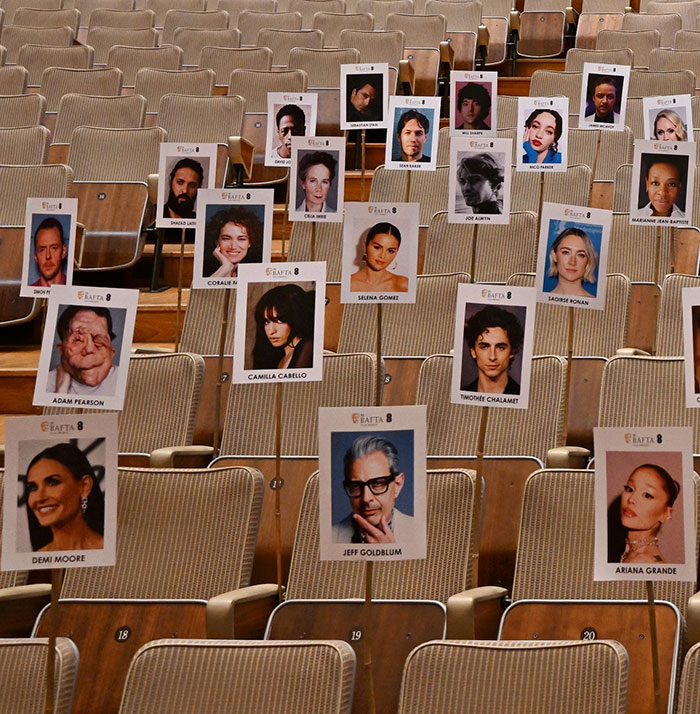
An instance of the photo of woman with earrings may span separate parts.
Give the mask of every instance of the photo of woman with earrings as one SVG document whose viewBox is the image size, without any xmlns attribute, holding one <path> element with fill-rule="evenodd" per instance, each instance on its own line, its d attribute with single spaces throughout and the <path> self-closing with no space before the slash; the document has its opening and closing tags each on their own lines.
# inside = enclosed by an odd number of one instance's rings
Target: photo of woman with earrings
<svg viewBox="0 0 700 714">
<path fill-rule="evenodd" d="M 390 222 L 380 222 L 372 226 L 364 239 L 363 267 L 350 276 L 350 292 L 408 292 L 409 282 L 407 277 L 393 272 L 395 268 L 395 261 L 400 248 L 402 239 L 400 230 Z"/>
</svg>

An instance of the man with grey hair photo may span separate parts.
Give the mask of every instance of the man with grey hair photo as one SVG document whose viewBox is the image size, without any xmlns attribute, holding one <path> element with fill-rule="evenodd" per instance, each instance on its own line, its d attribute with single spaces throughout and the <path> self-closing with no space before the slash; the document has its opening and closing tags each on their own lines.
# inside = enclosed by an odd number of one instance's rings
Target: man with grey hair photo
<svg viewBox="0 0 700 714">
<path fill-rule="evenodd" d="M 337 543 L 392 543 L 410 539 L 414 518 L 399 511 L 395 506 L 395 502 L 405 483 L 405 474 L 399 470 L 397 449 L 393 443 L 379 436 L 364 435 L 356 438 L 343 456 L 344 474 L 343 487 L 348 497 L 352 512 L 333 527 L 333 540 Z"/>
</svg>

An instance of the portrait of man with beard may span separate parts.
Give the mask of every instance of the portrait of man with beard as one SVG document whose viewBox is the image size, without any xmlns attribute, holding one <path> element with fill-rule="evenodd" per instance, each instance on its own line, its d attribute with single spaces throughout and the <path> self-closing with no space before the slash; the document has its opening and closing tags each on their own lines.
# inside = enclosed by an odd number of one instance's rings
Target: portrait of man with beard
<svg viewBox="0 0 700 714">
<path fill-rule="evenodd" d="M 175 164 L 170 174 L 170 185 L 168 198 L 164 206 L 163 217 L 174 219 L 192 219 L 196 218 L 195 210 L 196 206 L 197 192 L 203 183 L 204 173 L 202 166 L 198 161 L 190 158 L 182 158 Z"/>
</svg>

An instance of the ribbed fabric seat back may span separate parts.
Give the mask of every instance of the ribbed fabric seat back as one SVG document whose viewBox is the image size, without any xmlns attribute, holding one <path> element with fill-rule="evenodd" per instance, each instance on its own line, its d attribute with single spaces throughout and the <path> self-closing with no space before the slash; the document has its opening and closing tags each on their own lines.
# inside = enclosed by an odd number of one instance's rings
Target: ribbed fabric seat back
<svg viewBox="0 0 700 714">
<path fill-rule="evenodd" d="M 423 270 L 424 274 L 444 273 L 451 269 L 471 273 L 473 264 L 475 282 L 503 283 L 514 273 L 529 265 L 528 270 L 534 270 L 536 266 L 538 231 L 537 215 L 532 212 L 511 212 L 509 225 L 479 225 L 477 229 L 473 224 L 449 224 L 447 212 L 435 213 L 430 222 Z M 513 235 L 518 235 L 518 241 L 512 241 Z M 476 233 L 476 245 L 473 239 Z"/>
<path fill-rule="evenodd" d="M 644 282 L 661 283 L 665 275 L 671 272 L 672 246 L 674 231 L 673 227 L 664 227 L 629 225 L 629 213 L 614 213 L 609 243 L 608 260 L 608 271 L 625 275 L 634 282 Z M 658 248 L 658 270 L 655 270 Z"/>
<path fill-rule="evenodd" d="M 293 48 L 302 47 L 320 50 L 323 46 L 323 33 L 319 30 L 289 30 L 264 28 L 258 34 L 256 45 L 260 47 L 269 47 L 273 53 L 273 66 L 287 67 L 290 53 Z"/>
<path fill-rule="evenodd" d="M 282 412 L 283 423 L 281 453 L 285 455 L 316 455 L 318 448 L 317 428 L 318 420 L 318 407 L 323 406 L 368 406 L 374 404 L 376 376 L 376 362 L 373 354 L 351 354 L 343 355 L 325 354 L 323 360 L 323 381 L 290 383 L 285 385 Z M 221 453 L 225 455 L 262 455 L 275 453 L 275 430 L 269 426 L 275 422 L 275 384 L 231 384 L 222 438 Z"/>
<path fill-rule="evenodd" d="M 543 470 L 534 472 L 527 480 L 523 500 L 522 517 L 513 588 L 513 602 L 524 599 L 568 599 L 572 600 L 603 599 L 623 600 L 627 599 L 646 600 L 645 585 L 640 581 L 593 581 L 594 545 L 594 471 Z M 658 581 L 655 585 L 657 600 L 667 600 L 675 604 L 684 616 L 689 598 L 695 591 L 695 583 Z M 694 511 L 698 509 L 698 477 L 693 475 L 694 493 L 686 495 L 692 499 Z"/>
<path fill-rule="evenodd" d="M 27 44 L 68 47 L 73 43 L 74 33 L 70 27 L 32 28 L 6 24 L 0 32 L 0 44 L 7 49 L 6 62 L 11 63 L 16 63 L 18 58 L 20 48 Z"/>
<path fill-rule="evenodd" d="M 119 469 L 116 566 L 73 569 L 66 573 L 62 591 L 63 598 L 105 598 L 206 599 L 247 585 L 249 581 L 264 487 L 262 475 L 255 469 L 234 467 L 221 469 L 171 471 L 164 469 Z"/>
<path fill-rule="evenodd" d="M 662 288 L 657 324 L 656 351 L 656 356 L 677 356 L 683 354 L 682 305 L 682 290 L 686 287 L 700 287 L 700 276 L 679 274 L 670 274 L 665 276 Z"/>
<path fill-rule="evenodd" d="M 44 72 L 48 67 L 56 67 L 82 69 L 88 69 L 92 68 L 94 57 L 94 52 L 92 48 L 84 45 L 78 45 L 67 47 L 47 47 L 36 45 L 24 45 L 19 52 L 17 62 L 28 70 L 29 74 L 28 82 L 29 86 L 39 86 Z"/>
<path fill-rule="evenodd" d="M 166 133 L 159 127 L 128 129 L 109 129 L 90 127 L 78 127 L 72 132 L 69 165 L 73 168 L 76 181 L 147 181 L 149 175 L 157 172 L 160 143 L 166 139 Z M 123 160 L 128 155 L 129 161 Z"/>
<path fill-rule="evenodd" d="M 100 26 L 107 27 L 117 27 L 137 29 L 143 29 L 153 27 L 155 20 L 155 15 L 152 10 L 147 9 L 135 10 L 123 10 L 108 8 L 100 8 L 92 11 L 89 17 L 89 26 L 94 27 Z M 80 24 L 88 24 L 84 22 Z"/>
<path fill-rule="evenodd" d="M 519 714 L 549 711 L 552 702 L 556 702 L 557 710 L 588 714 L 625 714 L 627 710 L 627 694 L 629 659 L 626 650 L 616 641 L 436 641 L 420 645 L 408 656 L 404 670 L 398 714 L 421 714 L 428 711 L 432 714 L 482 714 L 500 712 Z M 469 671 L 470 677 L 454 676 Z"/>
<path fill-rule="evenodd" d="M 215 76 L 214 71 L 207 69 L 174 70 L 154 69 L 145 67 L 137 71 L 134 87 L 134 92 L 145 97 L 147 104 L 146 111 L 154 113 L 159 111 L 159 105 L 163 97 L 170 94 L 207 97 L 212 95 L 215 84 Z"/>
<path fill-rule="evenodd" d="M 576 310 L 574 320 L 574 336 L 573 355 L 578 356 L 595 356 L 610 357 L 616 354 L 617 349 L 626 346 L 628 315 L 628 308 L 631 286 L 628 278 L 618 274 L 606 276 L 605 310 Z M 536 307 L 536 316 L 533 354 L 540 355 L 556 354 L 564 356 L 567 354 L 568 331 L 568 321 L 565 317 L 563 308 L 557 305 L 538 303 Z M 520 273 L 512 276 L 508 281 L 508 285 L 535 287 L 535 277 L 532 273 L 526 274 Z"/>
<path fill-rule="evenodd" d="M 595 171 L 593 177 L 593 181 L 614 181 L 616 171 L 619 166 L 632 161 L 634 135 L 628 126 L 621 132 L 600 131 L 599 141 Z"/>
<path fill-rule="evenodd" d="M 369 31 L 373 29 L 373 17 L 368 13 L 352 13 L 348 14 L 327 12 L 316 12 L 312 22 L 312 28 L 323 31 L 324 47 L 329 48 L 337 48 L 339 45 L 340 34 L 343 29 L 347 29 L 364 30 Z M 326 4 L 325 0 L 322 0 L 323 4 Z"/>
<path fill-rule="evenodd" d="M 317 260 L 326 261 L 326 282 L 339 282 L 341 278 L 342 264 L 343 223 L 318 223 L 316 227 L 315 244 L 315 257 L 311 253 L 312 222 L 295 221 L 292 226 L 289 245 L 288 260 L 291 262 Z"/>
<path fill-rule="evenodd" d="M 107 128 L 138 128 L 143 126 L 146 106 L 146 100 L 138 94 L 113 97 L 106 97 L 76 94 L 66 94 L 61 98 L 53 139 L 54 143 L 69 143 L 73 130 L 78 126 L 91 126 Z"/>
<path fill-rule="evenodd" d="M 666 48 L 654 48 L 650 54 L 650 60 L 649 71 L 662 71 L 691 70 L 695 76 L 695 83 L 697 88 L 700 72 L 700 54 L 695 50 L 681 50 Z M 696 5 L 698 14 L 700 14 L 700 0 L 687 0 L 687 5 Z M 666 3 L 653 3 L 656 4 L 668 4 Z"/>
<path fill-rule="evenodd" d="M 28 7 L 44 9 L 54 9 L 59 10 L 62 6 L 62 0 L 3 0 L 2 7 L 5 13 L 4 22 L 7 26 L 14 23 L 14 15 L 18 9 Z"/>
<path fill-rule="evenodd" d="M 548 450 L 563 444 L 563 416 L 565 385 L 565 362 L 561 357 L 544 356 L 533 358 L 528 409 L 495 409 L 490 412 L 487 426 L 484 451 L 485 455 L 523 455 L 537 457 L 544 463 Z M 425 360 L 420 371 L 416 403 L 428 405 L 427 453 L 432 456 L 464 456 L 476 454 L 478 429 L 481 412 L 481 407 L 450 403 L 452 355 L 434 355 Z"/>
<path fill-rule="evenodd" d="M 340 89 L 340 66 L 344 64 L 357 64 L 360 60 L 359 52 L 353 48 L 339 49 L 316 49 L 297 47 L 290 50 L 288 66 L 290 70 L 299 69 L 306 72 L 308 79 L 308 86 L 313 89 Z"/>
<path fill-rule="evenodd" d="M 107 63 L 110 50 L 115 46 L 140 47 L 152 48 L 158 45 L 158 32 L 152 27 L 139 29 L 116 27 L 105 27 L 93 26 L 88 30 L 87 43 L 95 49 L 95 62 L 101 64 Z"/>
<path fill-rule="evenodd" d="M 497 112 L 498 116 L 498 125 L 504 129 L 513 128 L 517 127 L 517 97 L 503 96 L 499 95 L 498 98 Z"/>
<path fill-rule="evenodd" d="M 680 16 L 675 13 L 654 14 L 642 13 L 629 13 L 624 16 L 622 28 L 623 31 L 655 30 L 659 31 L 660 43 L 658 46 L 667 47 L 673 47 L 675 33 L 682 28 L 682 20 Z M 635 53 L 635 62 L 637 59 L 637 48 L 632 45 L 629 45 Z"/>
<path fill-rule="evenodd" d="M 240 33 L 236 28 L 226 29 L 207 29 L 180 27 L 174 30 L 173 43 L 183 49 L 183 60 L 185 65 L 199 65 L 203 47 L 230 48 L 238 48 L 240 44 Z"/>
<path fill-rule="evenodd" d="M 44 710 L 46 693 L 46 667 L 49 641 L 44 638 L 25 639 L 0 639 L 0 713 L 5 714 L 32 714 Z M 77 677 L 79 654 L 75 645 L 69 638 L 59 637 L 55 643 L 55 664 L 54 705 L 53 714 L 70 714 L 73 701 L 73 695 Z"/>
<path fill-rule="evenodd" d="M 403 31 L 405 38 L 404 42 L 406 48 L 439 48 L 441 42 L 445 40 L 446 24 L 445 19 L 442 15 L 436 14 L 417 15 L 401 13 L 390 13 L 386 18 L 385 26 L 387 31 Z"/>
<path fill-rule="evenodd" d="M 246 102 L 241 97 L 231 96 L 194 97 L 175 94 L 167 94 L 161 100 L 159 111 L 159 123 L 167 132 L 169 141 L 196 142 L 213 142 L 226 144 L 229 137 L 241 135 Z"/>
<path fill-rule="evenodd" d="M 168 12 L 173 10 L 196 11 L 202 12 L 206 10 L 206 0 L 146 0 L 145 6 L 155 12 L 155 27 L 160 28 L 164 27 L 166 16 Z"/>
<path fill-rule="evenodd" d="M 55 67 L 49 67 L 43 72 L 39 93 L 47 99 L 47 112 L 57 112 L 62 97 L 69 93 L 82 93 L 97 96 L 118 96 L 121 92 L 123 77 L 122 71 L 116 68 L 82 69 L 66 69 Z"/>
<path fill-rule="evenodd" d="M 477 0 L 471 0 L 470 2 L 458 3 L 451 0 L 428 0 L 425 4 L 425 15 L 441 15 L 445 18 L 447 31 L 470 31 L 477 32 L 480 24 L 483 10 L 483 4 Z M 488 12 L 483 14 L 491 14 L 491 10 L 489 6 Z"/>
<path fill-rule="evenodd" d="M 49 131 L 45 126 L 35 126 L 0 129 L 0 165 L 14 164 L 18 165 L 41 164 L 46 163 L 49 143 L 51 136 Z"/>
<path fill-rule="evenodd" d="M 200 67 L 214 70 L 216 77 L 216 84 L 220 86 L 227 86 L 232 72 L 237 69 L 247 70 L 270 71 L 272 67 L 272 51 L 268 48 L 247 47 L 243 48 L 226 48 L 209 46 L 202 48 L 199 63 Z"/>
<path fill-rule="evenodd" d="M 307 74 L 301 70 L 275 71 L 267 71 L 236 69 L 231 73 L 228 94 L 242 96 L 245 100 L 247 113 L 267 113 L 267 92 L 287 92 L 294 93 L 307 91 Z"/>
<path fill-rule="evenodd" d="M 632 66 L 634 54 L 632 50 L 628 48 L 609 50 L 576 48 L 572 48 L 567 53 L 565 63 L 565 71 L 570 72 L 583 72 L 583 63 L 619 64 Z"/>
<path fill-rule="evenodd" d="M 474 496 L 474 472 L 463 470 L 436 470 L 427 472 L 427 557 L 423 560 L 408 560 L 375 563 L 373 573 L 373 599 L 425 599 L 446 602 L 449 597 L 470 587 L 472 572 L 471 557 L 472 520 Z M 362 562 L 319 561 L 319 544 L 318 473 L 307 481 L 300 512 L 286 593 L 287 599 L 342 598 L 362 598 L 364 593 L 365 566 Z"/>
<path fill-rule="evenodd" d="M 422 357 L 450 351 L 454 341 L 454 309 L 459 284 L 470 282 L 470 277 L 465 272 L 441 275 L 418 275 L 415 304 L 387 304 L 382 309 L 382 353 L 387 356 L 411 356 Z M 345 306 L 338 347 L 338 352 L 372 352 L 376 350 L 376 331 L 367 327 L 375 321 L 376 305 L 350 304 Z"/>
<path fill-rule="evenodd" d="M 302 18 L 302 29 L 312 29 L 314 16 L 318 12 L 341 13 L 345 13 L 345 0 L 289 0 L 289 10 L 292 12 L 299 12 Z"/>
<path fill-rule="evenodd" d="M 229 27 L 238 27 L 239 14 L 245 10 L 250 10 L 269 13 L 273 13 L 277 11 L 277 0 L 219 0 L 218 5 L 218 10 L 226 10 L 229 14 Z"/>
<path fill-rule="evenodd" d="M 582 73 L 578 72 L 543 70 L 536 70 L 532 76 L 530 85 L 529 96 L 536 97 L 566 96 L 569 100 L 569 114 L 578 114 L 580 100 Z"/>
<path fill-rule="evenodd" d="M 191 289 L 186 310 L 180 344 L 180 348 L 184 351 L 204 355 L 213 355 L 219 352 L 220 330 L 223 302 L 229 294 L 230 298 L 229 317 L 225 345 L 225 355 L 233 355 L 234 322 L 236 291 L 201 289 Z"/>
<path fill-rule="evenodd" d="M 161 44 L 171 44 L 174 40 L 174 34 L 177 29 L 182 28 L 221 30 L 227 29 L 229 25 L 229 16 L 227 12 L 223 10 L 215 11 L 193 11 L 173 9 L 166 12 L 165 21 L 161 37 Z"/>
<path fill-rule="evenodd" d="M 0 66 L 0 96 L 23 94 L 26 90 L 28 82 L 28 77 L 29 73 L 25 67 L 17 65 Z"/>
<path fill-rule="evenodd" d="M 405 38 L 402 32 L 398 31 L 389 32 L 383 31 L 383 27 L 379 27 L 376 14 L 374 17 L 374 31 L 366 31 L 350 29 L 343 30 L 340 34 L 339 47 L 343 48 L 352 47 L 360 51 L 361 62 L 366 63 L 377 62 L 387 62 L 390 66 L 398 68 L 400 61 L 403 57 L 404 43 Z M 383 0 L 382 5 L 396 4 L 394 0 Z M 357 12 L 366 12 L 361 9 Z"/>
<path fill-rule="evenodd" d="M 355 667 L 355 655 L 350 645 L 342 641 L 279 641 L 185 640 L 170 639 L 152 641 L 139 650 L 132 660 L 119 713 L 138 711 L 144 714 L 181 711 L 222 712 L 231 710 L 231 700 L 234 696 L 236 711 L 276 713 L 281 712 L 303 712 L 307 714 L 347 714 L 350 709 Z M 277 686 L 267 686 L 273 680 Z"/>
<path fill-rule="evenodd" d="M 8 128 L 33 126 L 42 124 L 46 109 L 46 99 L 40 95 L 36 94 L 26 94 L 28 95 L 4 96 L 0 97 L 0 128 Z"/>
<path fill-rule="evenodd" d="M 0 571 L 0 591 L 5 588 L 9 588 L 26 584 L 28 575 L 26 571 L 7 571 Z M 2 514 L 3 496 L 3 487 L 4 469 L 0 467 L 0 514 Z M 0 546 L 2 541 L 0 528 Z"/>
<path fill-rule="evenodd" d="M 374 19 L 374 30 L 386 30 L 386 19 L 389 14 L 396 13 L 414 14 L 414 5 L 413 0 L 357 0 L 353 12 L 368 13 L 372 15 Z M 368 60 L 363 58 L 363 62 L 368 61 L 379 61 L 377 60 Z"/>
<path fill-rule="evenodd" d="M 603 30 L 598 33 L 596 40 L 596 49 L 610 50 L 629 49 L 633 51 L 634 58 L 632 67 L 640 69 L 649 67 L 649 55 L 652 49 L 661 45 L 661 34 L 658 29 L 653 28 L 634 30 L 624 28 L 624 18 L 623 21 L 623 30 Z"/>
<path fill-rule="evenodd" d="M 679 30 L 675 36 L 675 49 L 680 50 L 696 50 L 700 49 L 700 32 L 696 29 L 691 29 L 689 30 Z"/>
<path fill-rule="evenodd" d="M 590 190 L 592 179 L 592 172 L 590 167 L 583 165 L 570 165 L 565 172 L 554 174 L 545 174 L 541 175 L 535 172 L 514 171 L 512 175 L 511 202 L 511 211 L 527 211 L 540 212 L 540 198 L 543 202 L 562 203 L 583 206 L 588 205 L 590 198 Z"/>
<path fill-rule="evenodd" d="M 662 2 L 652 1 L 648 2 L 647 7 L 647 13 L 652 14 L 660 14 L 665 15 L 677 13 L 681 19 L 681 29 L 692 30 L 696 30 L 696 19 L 700 12 L 700 0 L 685 0 L 682 2 L 666 0 Z"/>
<path fill-rule="evenodd" d="M 124 87 L 133 87 L 138 71 L 143 68 L 167 70 L 180 70 L 183 62 L 183 49 L 174 45 L 162 45 L 158 47 L 137 47 L 117 45 L 110 49 L 106 63 L 110 67 L 118 67 L 124 74 Z"/>
<path fill-rule="evenodd" d="M 632 163 L 620 165 L 615 173 L 614 182 L 613 205 L 613 212 L 629 213 L 632 170 Z"/>
<path fill-rule="evenodd" d="M 48 27 L 53 28 L 66 26 L 71 28 L 75 36 L 80 25 L 81 16 L 80 11 L 74 8 L 54 9 L 43 9 L 27 7 L 19 7 L 15 13 L 13 24 L 18 26 L 31 27 Z"/>
<path fill-rule="evenodd" d="M 694 94 L 695 86 L 695 78 L 693 73 L 689 68 L 680 70 L 658 71 L 650 71 L 632 70 L 630 77 L 629 96 L 638 97 L 644 97 L 668 95 Z"/>
<path fill-rule="evenodd" d="M 26 198 L 39 196 L 48 198 L 55 197 L 66 197 L 71 196 L 72 190 L 73 172 L 71 168 L 63 165 L 23 166 L 6 165 L 0 167 L 0 193 L 4 198 L 0 203 L 0 226 L 23 226 L 25 222 L 26 208 Z"/>
<path fill-rule="evenodd" d="M 244 10 L 239 14 L 237 27 L 241 32 L 241 45 L 257 45 L 258 33 L 263 29 L 302 30 L 302 21 L 301 14 L 297 12 L 261 12 L 249 10 Z"/>
</svg>

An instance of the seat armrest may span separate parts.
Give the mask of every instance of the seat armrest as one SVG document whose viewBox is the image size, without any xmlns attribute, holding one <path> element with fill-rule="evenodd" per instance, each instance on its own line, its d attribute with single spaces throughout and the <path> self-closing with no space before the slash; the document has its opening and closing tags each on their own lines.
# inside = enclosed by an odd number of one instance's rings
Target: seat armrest
<svg viewBox="0 0 700 714">
<path fill-rule="evenodd" d="M 440 57 L 440 61 L 444 69 L 453 69 L 454 65 L 454 50 L 450 42 L 445 41 L 441 41 L 439 47 Z"/>
<path fill-rule="evenodd" d="M 210 463 L 214 456 L 214 451 L 213 447 L 204 445 L 192 445 L 188 446 L 165 447 L 154 450 L 150 455 L 150 464 L 152 468 L 204 468 Z"/>
<path fill-rule="evenodd" d="M 252 143 L 247 139 L 240 136 L 232 136 L 228 138 L 228 145 L 229 161 L 232 168 L 240 167 L 239 170 L 244 174 L 246 179 L 250 179 L 253 171 L 254 147 Z"/>
<path fill-rule="evenodd" d="M 496 586 L 483 586 L 461 592 L 450 597 L 447 602 L 447 639 L 496 639 L 498 628 L 503 610 L 503 602 L 507 594 L 507 589 Z"/>
<path fill-rule="evenodd" d="M 588 461 L 591 457 L 591 452 L 587 449 L 583 447 L 573 446 L 564 446 L 553 448 L 548 450 L 546 460 L 546 467 L 557 469 L 585 469 Z"/>
<path fill-rule="evenodd" d="M 577 25 L 579 14 L 573 7 L 569 6 L 565 8 L 565 15 L 567 24 L 573 27 Z"/>
<path fill-rule="evenodd" d="M 274 584 L 259 584 L 242 588 L 213 597 L 208 601 L 206 611 L 207 637 L 218 639 L 261 639 L 264 634 L 269 616 L 278 603 L 278 587 Z"/>
<path fill-rule="evenodd" d="M 158 201 L 159 174 L 149 174 L 147 178 L 148 196 L 149 202 L 154 205 L 156 205 Z"/>
<path fill-rule="evenodd" d="M 510 22 L 510 26 L 511 30 L 515 31 L 519 31 L 520 27 L 520 12 L 516 9 L 511 9 L 509 18 Z"/>
<path fill-rule="evenodd" d="M 686 614 L 687 638 L 687 643 L 688 649 L 700 641 L 700 592 L 692 595 L 689 599 Z"/>
<path fill-rule="evenodd" d="M 615 351 L 617 356 L 651 356 L 650 353 L 640 349 L 631 347 L 625 348 L 619 348 Z"/>
<path fill-rule="evenodd" d="M 488 27 L 482 23 L 480 23 L 477 29 L 477 54 L 479 49 L 483 48 L 486 53 L 490 40 L 490 33 Z"/>
<path fill-rule="evenodd" d="M 399 61 L 399 81 L 405 96 L 413 96 L 415 92 L 415 69 L 412 62 L 406 58 Z"/>
<path fill-rule="evenodd" d="M 32 584 L 9 587 L 0 589 L 0 604 L 15 600 L 34 598 L 50 598 L 51 592 L 51 583 L 38 583 Z"/>
</svg>

